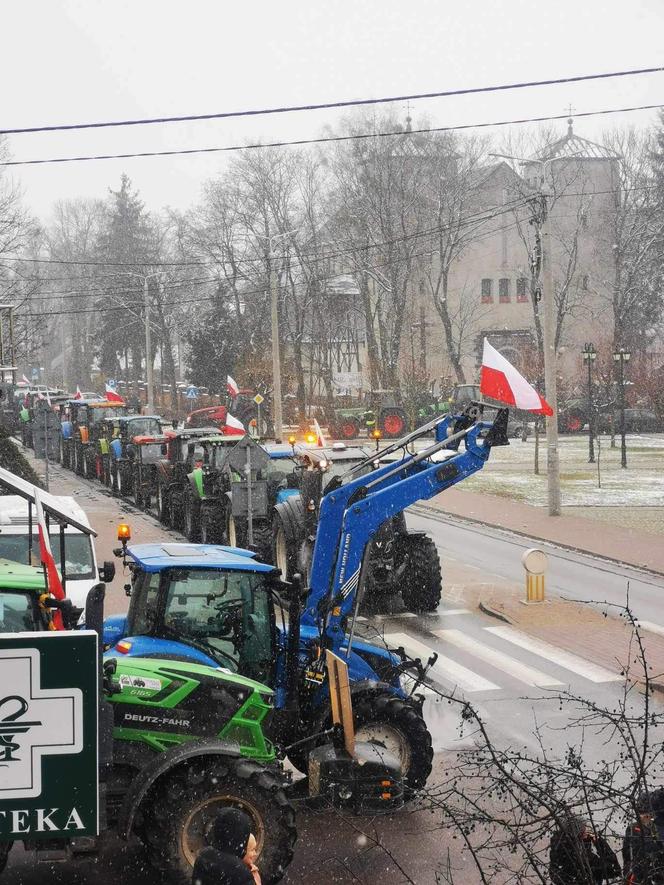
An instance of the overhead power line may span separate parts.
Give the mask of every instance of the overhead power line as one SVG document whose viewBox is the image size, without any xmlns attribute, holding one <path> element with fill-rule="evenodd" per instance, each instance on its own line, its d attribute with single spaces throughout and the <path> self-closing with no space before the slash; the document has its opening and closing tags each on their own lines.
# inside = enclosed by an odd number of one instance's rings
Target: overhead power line
<svg viewBox="0 0 664 885">
<path fill-rule="evenodd" d="M 270 108 L 199 114 L 80 123 L 46 125 L 18 128 L 0 129 L 0 135 L 21 134 L 159 124 L 181 122 L 188 122 L 247 117 L 375 105 L 391 103 L 433 99 L 565 84 L 662 72 L 664 67 L 653 67 L 566 77 L 460 89 L 374 98 L 358 99 L 289 106 L 279 106 Z"/>
<path fill-rule="evenodd" d="M 439 127 L 428 127 L 405 131 L 401 130 L 382 132 L 361 133 L 284 141 L 279 141 L 217 147 L 135 152 L 112 154 L 82 155 L 78 156 L 6 161 L 0 163 L 0 167 L 31 166 L 122 159 L 132 159 L 246 151 L 273 148 L 289 147 L 390 137 L 410 137 L 417 134 L 448 132 L 544 122 L 566 119 L 568 114 L 546 116 Z M 598 116 L 647 110 L 660 109 L 662 104 L 647 105 L 582 112 L 575 112 L 574 117 L 578 118 Z"/>
</svg>

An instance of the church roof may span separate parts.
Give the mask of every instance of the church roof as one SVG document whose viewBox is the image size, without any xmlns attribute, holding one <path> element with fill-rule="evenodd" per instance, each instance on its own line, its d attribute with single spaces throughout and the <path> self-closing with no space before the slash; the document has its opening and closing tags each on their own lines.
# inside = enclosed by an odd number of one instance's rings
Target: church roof
<svg viewBox="0 0 664 885">
<path fill-rule="evenodd" d="M 563 159 L 599 159 L 614 160 L 619 159 L 619 155 L 603 146 L 575 134 L 573 130 L 573 120 L 570 116 L 568 120 L 568 130 L 566 135 L 548 145 L 538 153 L 536 159 L 540 160 Z"/>
</svg>

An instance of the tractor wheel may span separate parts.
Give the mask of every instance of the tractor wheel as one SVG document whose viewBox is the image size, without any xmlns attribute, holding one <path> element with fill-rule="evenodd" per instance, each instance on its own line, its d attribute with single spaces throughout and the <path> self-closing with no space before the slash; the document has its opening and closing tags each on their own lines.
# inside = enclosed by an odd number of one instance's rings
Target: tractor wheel
<svg viewBox="0 0 664 885">
<path fill-rule="evenodd" d="M 186 494 L 184 498 L 183 515 L 183 532 L 189 541 L 197 544 L 200 540 L 201 516 L 201 506 L 200 501 L 196 501 L 191 494 Z"/>
<path fill-rule="evenodd" d="M 132 488 L 131 475 L 126 465 L 121 462 L 117 463 L 114 475 L 115 482 L 114 491 L 120 497 L 129 497 L 132 492 Z"/>
<path fill-rule="evenodd" d="M 173 529 L 180 530 L 183 528 L 183 496 L 181 492 L 171 492 L 168 497 L 170 520 L 170 524 Z"/>
<path fill-rule="evenodd" d="M 83 450 L 81 445 L 74 443 L 74 472 L 78 475 L 83 476 Z"/>
<path fill-rule="evenodd" d="M 227 517 L 226 526 L 226 534 L 227 544 L 232 547 L 243 547 L 245 542 L 244 534 L 241 529 L 233 514 L 229 512 Z"/>
<path fill-rule="evenodd" d="M 201 508 L 200 523 L 200 542 L 204 544 L 219 544 L 223 543 L 223 536 L 224 516 L 223 509 L 217 504 L 210 506 L 204 506 Z"/>
<path fill-rule="evenodd" d="M 386 409 L 381 412 L 380 419 L 380 428 L 385 438 L 392 439 L 401 437 L 406 433 L 407 427 L 407 422 L 405 414 L 401 409 Z"/>
<path fill-rule="evenodd" d="M 414 703 L 395 696 L 386 687 L 374 690 L 362 691 L 352 694 L 353 714 L 357 740 L 374 743 L 383 747 L 400 760 L 404 775 L 404 785 L 409 795 L 424 787 L 432 768 L 433 752 L 431 736 L 421 713 Z M 308 754 L 316 742 L 311 743 L 297 748 L 288 755 L 289 760 L 301 773 L 308 773 Z M 311 727 L 319 732 L 332 726 L 329 721 L 314 723 Z"/>
<path fill-rule="evenodd" d="M 238 807 L 251 818 L 251 830 L 257 841 L 258 861 L 263 883 L 274 883 L 280 881 L 292 857 L 296 838 L 295 813 L 282 788 L 280 780 L 275 775 L 251 760 L 214 757 L 180 766 L 175 772 L 161 779 L 147 797 L 144 817 L 151 822 L 145 834 L 147 852 L 152 865 L 179 885 L 190 885 L 195 858 L 206 845 L 215 816 L 222 807 Z"/>
<path fill-rule="evenodd" d="M 89 478 L 91 474 L 89 461 L 86 449 L 81 448 L 80 452 L 81 460 L 81 475 L 85 478 Z"/>
<path fill-rule="evenodd" d="M 139 481 L 139 476 L 136 472 L 132 477 L 132 484 L 134 503 L 137 509 L 143 509 L 144 505 L 144 496 L 142 487 Z"/>
<path fill-rule="evenodd" d="M 60 453 L 60 464 L 65 468 L 70 468 L 70 451 L 69 446 L 61 435 L 59 443 Z"/>
<path fill-rule="evenodd" d="M 371 742 L 382 746 L 400 760 L 404 774 L 404 785 L 410 793 L 424 788 L 432 768 L 433 753 L 431 737 L 421 712 L 412 704 L 391 694 L 387 691 L 361 693 L 353 697 L 354 720 L 356 725 L 356 740 Z"/>
<path fill-rule="evenodd" d="M 272 530 L 270 524 L 266 521 L 257 521 L 253 526 L 253 545 L 257 552 L 257 555 L 260 560 L 267 563 L 271 562 L 272 544 Z"/>
<path fill-rule="evenodd" d="M 8 856 L 14 842 L 4 842 L 0 844 L 0 874 L 5 868 L 8 860 Z"/>
<path fill-rule="evenodd" d="M 359 436 L 360 430 L 359 422 L 353 418 L 342 418 L 338 426 L 339 438 L 345 440 L 350 440 L 355 439 Z"/>
<path fill-rule="evenodd" d="M 273 517 L 272 530 L 272 563 L 281 570 L 281 576 L 283 581 L 288 581 L 297 570 L 297 546 L 290 542 L 281 517 L 278 513 Z"/>
<path fill-rule="evenodd" d="M 167 526 L 171 525 L 169 500 L 169 496 L 162 483 L 158 481 L 156 489 L 156 507 L 158 519 L 163 525 Z"/>
<path fill-rule="evenodd" d="M 436 546 L 432 539 L 425 535 L 404 535 L 398 541 L 407 558 L 406 568 L 402 576 L 401 587 L 403 602 L 407 609 L 415 613 L 435 611 L 440 603 L 442 592 L 441 564 Z"/>
</svg>

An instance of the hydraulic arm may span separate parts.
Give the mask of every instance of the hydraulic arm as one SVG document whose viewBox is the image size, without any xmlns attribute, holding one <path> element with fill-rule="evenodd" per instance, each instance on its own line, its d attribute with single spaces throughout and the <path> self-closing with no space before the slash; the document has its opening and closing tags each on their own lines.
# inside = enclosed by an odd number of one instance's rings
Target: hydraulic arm
<svg viewBox="0 0 664 885">
<path fill-rule="evenodd" d="M 492 446 L 509 444 L 506 433 L 508 409 L 500 409 L 492 422 L 477 420 L 475 416 L 481 413 L 481 406 L 475 404 L 462 414 L 438 418 L 354 468 L 353 473 L 392 452 L 403 449 L 402 460 L 380 466 L 364 475 L 331 484 L 322 500 L 311 569 L 311 589 L 302 618 L 303 623 L 320 626 L 325 620 L 327 637 L 335 644 L 343 640 L 345 619 L 352 613 L 360 580 L 366 546 L 384 522 L 420 500 L 427 500 L 480 470 L 488 460 Z M 406 449 L 407 445 L 431 429 L 435 429 L 435 441 L 421 452 L 413 454 Z M 433 455 L 446 448 L 456 453 L 444 460 L 432 460 Z"/>
</svg>

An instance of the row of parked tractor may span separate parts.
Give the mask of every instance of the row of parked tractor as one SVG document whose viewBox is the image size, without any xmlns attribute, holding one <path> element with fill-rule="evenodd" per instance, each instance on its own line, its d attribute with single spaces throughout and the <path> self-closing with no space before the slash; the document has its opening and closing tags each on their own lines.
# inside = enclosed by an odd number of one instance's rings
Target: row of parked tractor
<svg viewBox="0 0 664 885">
<path fill-rule="evenodd" d="M 49 407 L 59 418 L 53 425 L 49 449 L 56 460 L 82 477 L 98 480 L 116 495 L 144 510 L 151 510 L 163 525 L 183 533 L 189 541 L 254 549 L 262 561 L 277 565 L 286 581 L 298 572 L 306 584 L 309 575 L 321 500 L 329 484 L 347 475 L 374 453 L 373 447 L 337 443 L 321 446 L 294 439 L 281 444 L 256 441 L 224 425 L 179 427 L 164 423 L 158 415 L 130 414 L 127 404 L 99 399 L 66 399 Z M 400 595 L 404 607 L 415 612 L 436 610 L 441 598 L 441 567 L 435 543 L 426 534 L 409 532 L 403 512 L 385 521 L 369 547 L 362 580 L 362 597 L 367 607 L 376 609 Z M 40 427 L 40 404 L 32 421 L 24 423 L 24 443 L 31 444 L 30 427 Z M 373 463 L 361 469 L 368 474 Z"/>
</svg>

